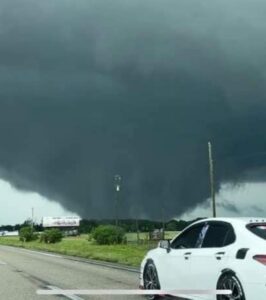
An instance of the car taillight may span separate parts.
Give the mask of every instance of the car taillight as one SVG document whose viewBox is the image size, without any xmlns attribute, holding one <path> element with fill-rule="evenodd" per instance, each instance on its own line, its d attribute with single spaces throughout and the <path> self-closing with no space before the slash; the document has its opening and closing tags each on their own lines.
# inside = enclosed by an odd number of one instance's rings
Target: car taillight
<svg viewBox="0 0 266 300">
<path fill-rule="evenodd" d="M 254 259 L 259 262 L 263 264 L 264 265 L 266 265 L 266 255 L 256 255 L 252 257 L 254 258 L 252 259 Z"/>
</svg>

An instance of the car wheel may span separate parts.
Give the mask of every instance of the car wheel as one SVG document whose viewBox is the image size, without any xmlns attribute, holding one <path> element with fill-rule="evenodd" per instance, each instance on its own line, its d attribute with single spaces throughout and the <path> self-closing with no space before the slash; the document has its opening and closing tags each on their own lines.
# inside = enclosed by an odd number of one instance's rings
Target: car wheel
<svg viewBox="0 0 266 300">
<path fill-rule="evenodd" d="M 232 273 L 228 273 L 220 277 L 220 278 L 217 285 L 217 289 L 220 290 L 226 289 L 227 290 L 231 290 L 233 294 L 229 295 L 217 295 L 217 300 L 245 300 L 245 298 L 244 291 L 240 282 L 237 277 L 233 274 Z"/>
<path fill-rule="evenodd" d="M 153 262 L 148 262 L 144 270 L 143 281 L 144 279 L 144 289 L 149 290 L 160 289 L 160 286 L 156 268 Z M 158 295 L 147 295 L 147 299 L 152 300 L 158 299 Z"/>
</svg>

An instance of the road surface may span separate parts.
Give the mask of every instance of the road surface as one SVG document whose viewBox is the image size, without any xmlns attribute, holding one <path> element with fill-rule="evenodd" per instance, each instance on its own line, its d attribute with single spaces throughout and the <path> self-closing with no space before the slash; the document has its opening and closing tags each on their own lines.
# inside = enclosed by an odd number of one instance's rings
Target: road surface
<svg viewBox="0 0 266 300">
<path fill-rule="evenodd" d="M 36 292 L 39 289 L 50 289 L 54 288 L 67 289 L 138 289 L 139 282 L 138 278 L 139 274 L 135 272 L 126 271 L 92 264 L 80 261 L 72 260 L 60 255 L 32 251 L 24 249 L 4 246 L 0 246 L 0 298 L 7 300 L 41 300 L 70 299 L 74 300 L 87 299 L 104 299 L 121 300 L 125 299 L 132 300 L 143 300 L 143 297 L 134 295 L 128 296 L 89 296 L 85 295 L 79 296 L 57 296 L 37 295 Z"/>
</svg>

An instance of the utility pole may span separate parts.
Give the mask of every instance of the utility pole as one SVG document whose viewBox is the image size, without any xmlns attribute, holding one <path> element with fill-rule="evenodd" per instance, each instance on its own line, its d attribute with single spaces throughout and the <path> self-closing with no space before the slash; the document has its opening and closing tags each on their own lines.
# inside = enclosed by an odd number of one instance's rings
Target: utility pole
<svg viewBox="0 0 266 300">
<path fill-rule="evenodd" d="M 137 239 L 137 243 L 138 245 L 140 240 L 139 235 L 139 227 L 138 216 L 136 219 L 136 225 Z"/>
<path fill-rule="evenodd" d="M 32 207 L 32 213 L 31 226 L 33 230 L 34 224 L 34 207 Z"/>
<path fill-rule="evenodd" d="M 216 204 L 215 195 L 214 178 L 214 172 L 213 159 L 212 150 L 212 146 L 211 142 L 208 142 L 208 146 L 209 160 L 209 169 L 210 183 L 211 197 L 212 201 L 213 217 L 216 217 Z"/>
<path fill-rule="evenodd" d="M 119 175 L 115 175 L 114 177 L 115 193 L 116 193 L 115 198 L 115 225 L 118 226 L 118 209 L 119 195 L 121 188 L 121 183 L 122 177 Z"/>
<path fill-rule="evenodd" d="M 164 206 L 163 203 L 161 208 L 162 220 L 162 238 L 164 241 L 165 237 L 165 215 L 164 210 Z"/>
</svg>

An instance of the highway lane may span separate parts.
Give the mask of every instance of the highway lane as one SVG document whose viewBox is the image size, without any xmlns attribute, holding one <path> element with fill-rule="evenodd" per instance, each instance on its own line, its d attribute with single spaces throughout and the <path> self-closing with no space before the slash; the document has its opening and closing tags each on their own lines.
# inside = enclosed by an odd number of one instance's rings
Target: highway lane
<svg viewBox="0 0 266 300">
<path fill-rule="evenodd" d="M 137 289 L 139 284 L 138 273 L 91 264 L 80 261 L 70 260 L 63 256 L 31 251 L 24 249 L 10 247 L 4 246 L 0 246 L 0 299 L 11 300 L 24 300 L 39 299 L 41 300 L 68 299 L 64 296 L 52 296 L 36 295 L 36 289 L 47 289 L 48 285 L 63 289 Z M 140 296 L 83 296 L 68 298 L 73 300 L 88 299 L 103 299 L 118 300 L 122 299 L 137 300 L 145 299 Z"/>
</svg>

